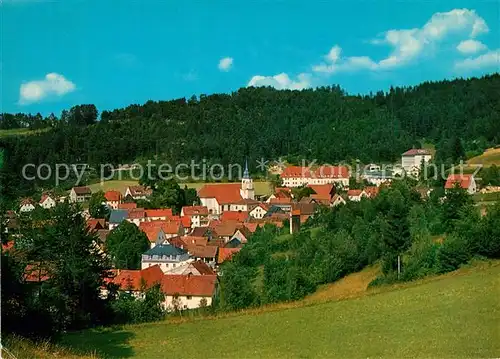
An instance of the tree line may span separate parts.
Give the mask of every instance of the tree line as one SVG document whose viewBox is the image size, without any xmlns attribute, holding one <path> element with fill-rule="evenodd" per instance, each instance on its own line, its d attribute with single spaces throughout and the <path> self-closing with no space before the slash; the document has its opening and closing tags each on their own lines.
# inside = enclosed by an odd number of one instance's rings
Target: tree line
<svg viewBox="0 0 500 359">
<path fill-rule="evenodd" d="M 220 310 L 236 310 L 277 302 L 298 300 L 315 291 L 318 285 L 330 283 L 370 265 L 380 264 L 383 273 L 372 282 L 371 286 L 421 278 L 431 274 L 445 273 L 456 269 L 475 257 L 490 258 L 500 258 L 500 202 L 490 207 L 483 217 L 466 191 L 458 187 L 447 192 L 444 198 L 437 192 L 424 200 L 414 188 L 414 182 L 402 180 L 395 183 L 389 188 L 382 189 L 376 198 L 353 202 L 333 208 L 322 208 L 309 219 L 299 233 L 290 236 L 285 225 L 282 230 L 270 225 L 256 231 L 247 244 L 228 262 L 222 265 Z"/>
<path fill-rule="evenodd" d="M 404 151 L 425 141 L 437 144 L 440 162 L 453 161 L 468 154 L 480 153 L 484 148 L 500 143 L 500 106 L 497 96 L 500 90 L 500 74 L 494 74 L 478 78 L 423 83 L 414 87 L 395 87 L 386 92 L 354 96 L 335 86 L 292 91 L 269 88 L 243 88 L 230 94 L 217 94 L 166 101 L 149 101 L 142 105 L 133 105 L 99 114 L 94 105 L 80 105 L 63 112 L 59 119 L 43 120 L 51 130 L 28 136 L 11 136 L 0 138 L 0 145 L 5 151 L 5 163 L 0 173 L 3 198 L 10 198 L 28 194 L 54 183 L 53 178 L 46 181 L 27 181 L 21 177 L 22 166 L 27 163 L 85 163 L 95 166 L 105 163 L 117 164 L 155 158 L 173 165 L 206 159 L 208 164 L 219 163 L 223 165 L 242 163 L 247 156 L 254 173 L 256 160 L 261 158 L 276 159 L 283 155 L 291 164 L 303 158 L 328 163 L 360 159 L 363 163 L 396 161 Z M 0 128 L 8 127 L 27 116 L 3 114 L 0 120 Z"/>
</svg>

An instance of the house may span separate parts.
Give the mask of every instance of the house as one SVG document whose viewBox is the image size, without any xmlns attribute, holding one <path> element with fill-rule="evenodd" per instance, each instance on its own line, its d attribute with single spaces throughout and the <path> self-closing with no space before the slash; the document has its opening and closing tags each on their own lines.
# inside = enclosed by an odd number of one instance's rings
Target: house
<svg viewBox="0 0 500 359">
<path fill-rule="evenodd" d="M 377 196 L 378 195 L 380 191 L 380 187 L 376 186 L 366 186 L 364 189 L 365 192 L 369 198 L 373 198 Z"/>
<path fill-rule="evenodd" d="M 127 219 L 128 221 L 137 225 L 139 227 L 140 223 L 146 221 L 146 212 L 144 208 L 134 208 L 136 209 L 132 209 L 128 210 L 128 214 Z"/>
<path fill-rule="evenodd" d="M 217 290 L 218 280 L 216 275 L 194 275 L 189 274 L 185 275 L 165 275 L 162 280 L 161 288 L 165 296 L 164 308 L 170 311 L 175 311 L 187 309 L 193 309 L 205 306 L 211 306 Z"/>
<path fill-rule="evenodd" d="M 260 203 L 255 207 L 248 213 L 250 217 L 254 218 L 259 219 L 263 218 L 266 214 L 268 210 L 268 205 L 261 203 Z"/>
<path fill-rule="evenodd" d="M 47 209 L 49 209 L 55 207 L 57 202 L 56 201 L 53 197 L 46 193 L 45 193 L 43 194 L 42 194 L 39 204 L 42 208 Z"/>
<path fill-rule="evenodd" d="M 207 206 L 182 206 L 180 217 L 189 217 L 191 222 L 191 228 L 208 226 L 208 220 L 209 222 L 208 216 L 209 212 Z"/>
<path fill-rule="evenodd" d="M 87 221 L 87 229 L 91 232 L 97 231 L 98 230 L 105 229 L 105 221 L 106 220 L 102 219 L 89 218 Z"/>
<path fill-rule="evenodd" d="M 156 284 L 161 284 L 164 274 L 159 265 L 155 265 L 153 266 L 139 270 L 118 270 L 116 274 L 109 282 L 117 286 L 119 291 L 125 291 L 130 293 L 137 298 L 142 298 L 144 295 L 144 291 L 152 287 Z M 104 291 L 101 295 L 105 296 L 108 291 Z"/>
<path fill-rule="evenodd" d="M 196 275 L 216 275 L 213 269 L 203 261 L 199 260 L 188 262 L 183 265 L 166 272 L 165 271 L 165 275 L 189 275 L 187 274 Z"/>
<path fill-rule="evenodd" d="M 163 220 L 165 221 L 169 219 L 172 219 L 173 215 L 172 210 L 171 208 L 167 208 L 165 209 L 146 209 L 145 212 L 145 217 L 148 221 L 152 221 Z"/>
<path fill-rule="evenodd" d="M 196 260 L 200 260 L 208 264 L 215 265 L 217 256 L 218 248 L 217 246 L 207 245 L 197 245 L 187 244 L 186 248 L 190 256 Z"/>
<path fill-rule="evenodd" d="M 35 209 L 35 204 L 31 198 L 26 198 L 22 200 L 21 199 L 19 211 L 24 213 L 32 211 Z"/>
<path fill-rule="evenodd" d="M 363 172 L 361 176 L 361 178 L 374 185 L 378 187 L 385 183 L 390 183 L 394 179 L 394 175 L 393 171 L 386 169 L 382 171 L 378 170 L 368 171 Z"/>
<path fill-rule="evenodd" d="M 293 197 L 293 195 L 291 191 L 291 188 L 285 187 L 276 187 L 274 193 L 275 194 L 270 195 L 266 201 L 266 203 L 270 203 L 272 201 L 271 200 L 279 198 L 284 199 L 286 198 L 287 199 L 291 200 Z"/>
<path fill-rule="evenodd" d="M 131 186 L 127 187 L 125 193 L 125 197 L 129 196 L 135 200 L 144 199 L 148 197 L 152 194 L 152 190 L 151 189 L 147 189 L 143 186 L 138 185 L 136 186 Z"/>
<path fill-rule="evenodd" d="M 348 199 L 351 201 L 355 201 L 359 202 L 364 197 L 368 197 L 368 195 L 364 190 L 358 189 L 352 189 L 347 192 Z"/>
<path fill-rule="evenodd" d="M 474 176 L 471 174 L 450 174 L 447 179 L 445 186 L 445 190 L 450 190 L 454 188 L 458 185 L 461 188 L 466 189 L 469 194 L 473 194 L 477 192 L 477 185 Z"/>
<path fill-rule="evenodd" d="M 161 226 L 144 226 L 150 223 L 144 222 L 139 225 L 139 229 L 146 234 L 147 237 L 150 242 L 150 248 L 163 244 L 167 239 L 166 235 Z"/>
<path fill-rule="evenodd" d="M 107 191 L 103 194 L 106 200 L 106 205 L 110 208 L 114 209 L 118 209 L 121 202 L 122 196 L 120 192 L 119 191 L 109 190 L 111 191 Z"/>
<path fill-rule="evenodd" d="M 142 254 L 141 263 L 141 270 L 155 265 L 159 265 L 163 272 L 170 270 L 178 266 L 182 265 L 190 259 L 188 252 L 185 250 L 174 246 L 170 244 L 161 244 L 155 246 Z"/>
<path fill-rule="evenodd" d="M 248 218 L 249 214 L 248 212 L 244 211 L 224 211 L 220 217 L 220 218 L 222 222 L 227 221 L 232 221 L 243 222 Z"/>
<path fill-rule="evenodd" d="M 286 167 L 281 174 L 281 178 L 285 187 L 298 187 L 306 185 L 336 184 L 346 187 L 349 185 L 349 169 L 345 166 L 335 166 L 323 165 L 314 170 L 308 167 L 294 166 Z"/>
<path fill-rule="evenodd" d="M 242 199 L 247 200 L 255 200 L 255 195 L 253 181 L 249 175 L 247 166 L 246 166 L 242 180 L 240 184 L 236 183 L 212 184 L 206 184 L 199 190 L 198 195 L 202 205 L 208 208 L 210 214 L 220 214 L 225 211 L 229 211 L 231 206 L 240 202 Z"/>
<path fill-rule="evenodd" d="M 406 172 L 414 175 L 419 173 L 423 162 L 428 163 L 431 159 L 432 156 L 429 150 L 423 149 L 410 149 L 402 154 L 402 167 Z"/>
<path fill-rule="evenodd" d="M 241 248 L 228 248 L 222 247 L 224 248 L 219 248 L 218 256 L 217 260 L 217 264 L 221 264 L 225 261 L 226 261 L 230 260 L 233 255 L 241 250 Z"/>
<path fill-rule="evenodd" d="M 80 186 L 82 187 L 73 187 L 70 192 L 69 196 L 70 198 L 70 202 L 74 203 L 75 202 L 84 202 L 90 200 L 92 193 L 91 189 L 89 187 L 85 186 Z"/>
<path fill-rule="evenodd" d="M 296 212 L 293 214 L 297 214 L 299 215 L 300 223 L 305 223 L 309 217 L 311 217 L 314 213 L 317 206 L 315 203 L 298 203 L 293 206 L 291 213 L 292 212 Z M 289 216 L 285 216 L 279 219 L 282 221 L 288 217 Z"/>
<path fill-rule="evenodd" d="M 217 237 L 220 239 L 224 240 L 224 242 L 228 242 L 232 237 L 236 231 L 237 229 L 242 227 L 242 224 L 240 222 L 233 220 L 228 220 L 218 224 L 215 228 L 215 232 L 217 233 Z"/>
<path fill-rule="evenodd" d="M 345 205 L 346 203 L 345 199 L 341 196 L 337 194 L 336 194 L 332 197 L 331 201 L 330 206 L 333 207 L 340 205 Z"/>
<path fill-rule="evenodd" d="M 248 212 L 250 211 L 257 206 L 260 202 L 252 199 L 241 199 L 240 201 L 230 204 L 229 211 L 237 211 Z"/>
<path fill-rule="evenodd" d="M 232 236 L 231 240 L 235 239 L 239 240 L 240 243 L 247 243 L 251 235 L 251 233 L 245 226 L 241 226 L 243 227 L 238 228 Z"/>
<path fill-rule="evenodd" d="M 137 204 L 134 202 L 129 202 L 125 203 L 119 203 L 117 207 L 117 209 L 122 209 L 126 210 L 135 209 L 137 208 Z"/>
<path fill-rule="evenodd" d="M 121 223 L 128 218 L 128 211 L 124 209 L 117 209 L 115 210 L 111 210 L 110 213 L 108 225 L 108 229 L 111 230 L 115 228 Z"/>
</svg>

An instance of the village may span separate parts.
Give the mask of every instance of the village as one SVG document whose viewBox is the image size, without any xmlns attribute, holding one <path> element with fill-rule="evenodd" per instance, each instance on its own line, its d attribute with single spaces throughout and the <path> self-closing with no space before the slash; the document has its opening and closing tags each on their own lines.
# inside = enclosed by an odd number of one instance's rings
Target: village
<svg viewBox="0 0 500 359">
<path fill-rule="evenodd" d="M 221 264 L 228 260 L 244 246 L 255 231 L 268 224 L 280 227 L 286 226 L 291 234 L 299 231 L 301 225 L 313 216 L 318 206 L 334 207 L 343 205 L 350 201 L 359 201 L 376 197 L 382 187 L 389 186 L 396 177 L 371 163 L 361 175 L 365 185 L 361 188 L 349 189 L 349 180 L 352 175 L 347 166 L 319 166 L 314 170 L 298 166 L 286 166 L 280 174 L 282 185 L 274 188 L 272 195 L 257 198 L 253 181 L 246 166 L 240 183 L 205 184 L 197 191 L 200 204 L 182 207 L 180 213 L 175 216 L 171 208 L 144 209 L 138 207 L 136 201 L 145 200 L 152 194 L 151 189 L 139 185 L 127 187 L 125 191 L 109 190 L 104 193 L 105 203 L 109 210 L 109 219 L 91 218 L 88 211 L 83 211 L 89 231 L 96 234 L 99 241 L 98 245 L 104 253 L 107 236 L 124 221 L 132 223 L 145 233 L 150 243 L 150 248 L 141 255 L 141 270 L 113 269 L 113 277 L 108 280 L 122 290 L 131 293 L 138 298 L 144 295 L 144 291 L 159 283 L 165 298 L 163 305 L 166 310 L 177 310 L 192 309 L 211 305 L 218 291 L 218 276 L 222 275 Z M 431 161 L 432 155 L 427 149 L 412 149 L 402 154 L 401 161 L 403 170 L 417 176 L 422 163 Z M 477 193 L 477 186 L 474 176 L 469 174 L 452 174 L 447 179 L 445 188 L 450 189 L 459 186 L 471 194 Z M 20 202 L 19 213 L 29 213 L 39 206 L 45 209 L 53 208 L 60 199 L 45 192 L 38 204 L 27 197 Z M 92 190 L 86 186 L 71 188 L 67 201 L 75 203 L 87 203 L 92 195 Z M 31 267 L 26 270 L 27 281 L 42 282 L 49 278 L 39 269 L 33 271 Z M 15 228 L 16 213 L 10 211 L 8 228 Z M 306 195 L 296 198 L 293 189 L 306 188 Z M 429 196 L 429 191 L 425 190 L 420 194 L 424 197 Z M 107 296 L 107 290 L 103 288 L 102 297 Z M 11 241 L 5 248 L 14 245 Z"/>
</svg>

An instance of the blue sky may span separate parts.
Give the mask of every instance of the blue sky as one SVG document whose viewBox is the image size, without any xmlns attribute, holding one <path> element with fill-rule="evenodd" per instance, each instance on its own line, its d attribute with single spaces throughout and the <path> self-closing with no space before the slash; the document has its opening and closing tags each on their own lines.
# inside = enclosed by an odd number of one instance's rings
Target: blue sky
<svg viewBox="0 0 500 359">
<path fill-rule="evenodd" d="M 337 84 L 352 93 L 375 91 L 394 85 L 413 85 L 426 80 L 475 76 L 499 71 L 500 44 L 499 5 L 494 1 L 314 1 L 190 1 L 144 0 L 140 1 L 4 0 L 1 10 L 1 110 L 5 112 L 59 113 L 63 110 L 80 103 L 93 103 L 102 111 L 151 100 L 166 100 L 193 95 L 230 92 L 249 85 L 269 85 L 278 88 L 301 88 Z"/>
</svg>

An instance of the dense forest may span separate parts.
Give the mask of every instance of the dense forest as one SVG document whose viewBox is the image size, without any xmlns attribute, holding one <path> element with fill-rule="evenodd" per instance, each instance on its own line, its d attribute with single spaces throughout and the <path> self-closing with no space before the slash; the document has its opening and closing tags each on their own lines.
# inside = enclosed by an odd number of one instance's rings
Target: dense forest
<svg viewBox="0 0 500 359">
<path fill-rule="evenodd" d="M 44 119 L 41 115 L 3 114 L 0 119 L 0 129 L 21 127 L 35 129 L 48 128 L 28 136 L 0 136 L 0 145 L 5 151 L 5 163 L 0 173 L 3 198 L 11 198 L 32 193 L 39 186 L 47 187 L 47 183 L 22 180 L 21 173 L 24 164 L 83 163 L 93 166 L 104 163 L 118 164 L 156 157 L 173 165 L 183 162 L 206 160 L 210 163 L 241 163 L 247 156 L 251 165 L 259 158 L 274 159 L 284 155 L 291 163 L 303 157 L 329 163 L 358 159 L 364 162 L 388 162 L 397 160 L 402 152 L 425 141 L 436 144 L 443 161 L 449 158 L 445 148 L 460 142 L 465 152 L 473 153 L 500 142 L 500 74 L 496 74 L 478 78 L 424 83 L 415 87 L 393 88 L 386 92 L 353 97 L 337 86 L 295 91 L 266 88 L 243 88 L 231 94 L 218 94 L 159 102 L 149 101 L 142 105 L 131 105 L 126 108 L 99 112 L 95 105 L 80 105 L 63 112 L 58 119 L 53 114 Z"/>
</svg>

